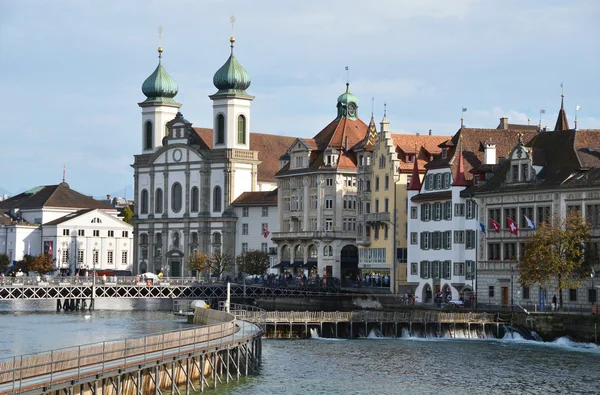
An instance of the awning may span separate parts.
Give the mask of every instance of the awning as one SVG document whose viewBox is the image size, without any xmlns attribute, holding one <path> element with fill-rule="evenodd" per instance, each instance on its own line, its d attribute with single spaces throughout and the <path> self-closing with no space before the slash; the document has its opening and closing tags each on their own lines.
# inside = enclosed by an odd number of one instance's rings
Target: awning
<svg viewBox="0 0 600 395">
<path fill-rule="evenodd" d="M 281 261 L 281 262 L 273 266 L 272 268 L 274 268 L 278 269 L 286 267 L 290 267 L 290 261 Z"/>
<path fill-rule="evenodd" d="M 298 267 L 302 267 L 304 264 L 305 263 L 301 260 L 296 260 L 290 265 L 288 266 L 290 267 L 294 267 L 294 268 Z"/>
<path fill-rule="evenodd" d="M 317 266 L 317 261 L 308 261 L 307 263 L 302 266 L 305 269 L 312 269 L 312 267 Z"/>
</svg>

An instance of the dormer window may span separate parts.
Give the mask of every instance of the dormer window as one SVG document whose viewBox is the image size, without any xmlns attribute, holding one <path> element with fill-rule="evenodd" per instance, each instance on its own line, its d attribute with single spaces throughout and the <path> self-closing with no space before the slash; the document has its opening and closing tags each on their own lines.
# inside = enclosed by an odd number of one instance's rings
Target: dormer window
<svg viewBox="0 0 600 395">
<path fill-rule="evenodd" d="M 442 154 L 441 152 L 442 158 L 442 159 L 446 159 L 447 157 L 447 148 L 445 147 L 443 148 L 442 149 Z"/>
<path fill-rule="evenodd" d="M 525 163 L 521 165 L 521 181 L 525 182 L 529 180 L 529 165 Z"/>
<path fill-rule="evenodd" d="M 408 155 L 407 156 L 407 163 L 413 163 L 414 157 L 414 155 L 410 154 Z"/>
<path fill-rule="evenodd" d="M 473 178 L 474 184 L 475 185 L 479 185 L 480 179 L 480 175 L 478 174 L 474 174 Z"/>
</svg>

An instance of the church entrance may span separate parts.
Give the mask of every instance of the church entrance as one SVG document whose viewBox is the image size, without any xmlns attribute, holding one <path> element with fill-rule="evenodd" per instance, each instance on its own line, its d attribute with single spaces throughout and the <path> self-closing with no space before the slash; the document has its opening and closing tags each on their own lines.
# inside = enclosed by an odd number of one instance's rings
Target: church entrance
<svg viewBox="0 0 600 395">
<path fill-rule="evenodd" d="M 182 277 L 182 273 L 181 260 L 177 259 L 175 260 L 171 260 L 170 263 L 168 271 L 168 276 L 171 277 Z"/>
</svg>

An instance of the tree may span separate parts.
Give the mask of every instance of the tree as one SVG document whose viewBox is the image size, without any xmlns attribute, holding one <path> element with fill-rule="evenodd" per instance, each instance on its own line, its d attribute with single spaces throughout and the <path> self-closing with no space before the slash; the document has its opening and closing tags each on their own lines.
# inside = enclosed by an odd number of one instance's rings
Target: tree
<svg viewBox="0 0 600 395">
<path fill-rule="evenodd" d="M 186 265 L 189 270 L 196 271 L 199 279 L 202 273 L 209 273 L 210 269 L 210 265 L 208 257 L 204 252 L 198 252 L 191 256 Z"/>
<path fill-rule="evenodd" d="M 221 278 L 223 273 L 227 270 L 230 270 L 233 266 L 233 260 L 231 256 L 227 254 L 223 254 L 219 251 L 217 251 L 211 255 L 208 260 L 210 265 L 211 273 L 215 275 L 219 278 Z"/>
<path fill-rule="evenodd" d="M 28 254 L 25 254 L 22 260 L 16 262 L 15 266 L 13 270 L 13 271 L 18 272 L 19 270 L 27 275 L 28 275 L 30 268 L 31 264 L 32 264 L 36 257 Z"/>
<path fill-rule="evenodd" d="M 38 256 L 32 257 L 32 259 L 28 262 L 27 267 L 29 271 L 34 271 L 42 275 L 56 271 L 51 256 L 47 254 L 41 254 Z"/>
<path fill-rule="evenodd" d="M 239 272 L 243 272 L 247 274 L 254 275 L 263 275 L 266 271 L 269 266 L 269 257 L 267 253 L 259 250 L 248 251 L 245 255 L 240 255 L 236 258 L 238 270 Z"/>
<path fill-rule="evenodd" d="M 123 221 L 131 225 L 132 225 L 132 222 L 133 212 L 129 206 L 127 206 L 123 209 L 122 213 Z"/>
<path fill-rule="evenodd" d="M 569 212 L 564 220 L 558 215 L 554 217 L 553 223 L 543 223 L 532 236 L 525 243 L 524 253 L 519 261 L 518 266 L 520 273 L 520 283 L 524 286 L 530 286 L 536 284 L 544 288 L 548 288 L 555 284 L 560 298 L 559 304 L 561 309 L 563 305 L 562 289 L 577 288 L 588 278 L 591 270 L 590 263 L 585 254 L 585 243 L 589 241 L 590 227 L 578 212 Z"/>
<path fill-rule="evenodd" d="M 6 254 L 0 254 L 0 273 L 4 273 L 8 268 L 10 265 L 10 259 L 8 255 Z"/>
</svg>

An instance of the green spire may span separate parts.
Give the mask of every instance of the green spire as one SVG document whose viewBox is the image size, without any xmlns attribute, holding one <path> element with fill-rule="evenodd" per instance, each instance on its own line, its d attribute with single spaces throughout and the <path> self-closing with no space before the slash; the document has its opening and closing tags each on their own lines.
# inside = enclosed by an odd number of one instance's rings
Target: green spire
<svg viewBox="0 0 600 395">
<path fill-rule="evenodd" d="M 159 61 L 158 65 L 154 71 L 144 82 L 142 86 L 142 92 L 147 98 L 145 102 L 177 103 L 172 99 L 176 96 L 178 89 L 176 82 L 171 78 L 162 65 L 161 61 L 163 49 L 159 46 L 158 50 L 159 56 Z"/>
<path fill-rule="evenodd" d="M 349 83 L 346 83 L 346 92 L 339 96 L 337 100 L 338 118 L 342 117 L 346 117 L 355 121 L 358 117 L 357 113 L 358 103 L 358 99 L 356 96 L 349 92 Z"/>
<path fill-rule="evenodd" d="M 215 74 L 213 78 L 213 84 L 218 90 L 217 94 L 236 94 L 249 95 L 244 91 L 251 85 L 251 80 L 249 75 L 247 72 L 236 59 L 233 53 L 235 38 L 231 36 L 230 40 L 231 46 L 231 55 L 225 63 Z"/>
</svg>

